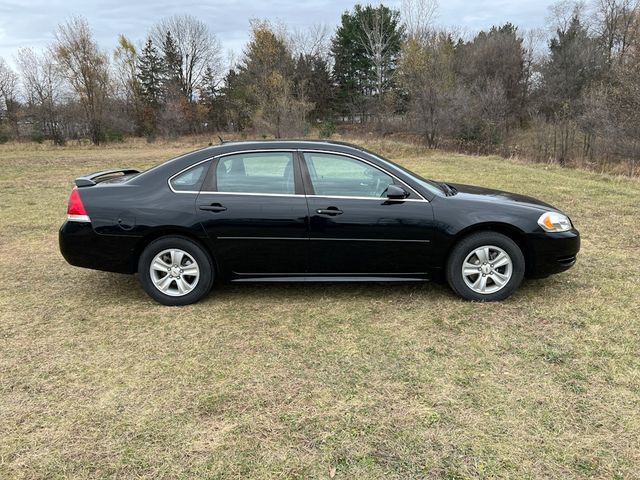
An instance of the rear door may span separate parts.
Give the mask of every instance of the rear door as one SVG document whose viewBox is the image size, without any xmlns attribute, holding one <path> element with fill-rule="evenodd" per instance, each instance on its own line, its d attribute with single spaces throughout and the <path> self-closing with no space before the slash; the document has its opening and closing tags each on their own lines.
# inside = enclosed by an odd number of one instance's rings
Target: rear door
<svg viewBox="0 0 640 480">
<path fill-rule="evenodd" d="M 366 274 L 375 276 L 424 275 L 431 255 L 430 243 L 433 231 L 433 215 L 430 203 L 398 179 L 375 165 L 362 159 L 337 153 L 305 151 L 303 155 L 304 161 L 302 168 L 309 208 L 310 222 L 310 249 L 308 276 L 337 274 L 345 276 Z M 389 184 L 398 184 L 408 192 L 409 196 L 402 200 L 391 200 L 386 198 L 386 190 Z"/>
<path fill-rule="evenodd" d="M 197 198 L 196 206 L 201 223 L 209 235 L 220 268 L 237 278 L 247 277 L 304 275 L 308 250 L 308 211 L 303 189 L 299 163 L 295 151 L 252 151 L 228 154 L 214 159 L 204 186 Z"/>
</svg>

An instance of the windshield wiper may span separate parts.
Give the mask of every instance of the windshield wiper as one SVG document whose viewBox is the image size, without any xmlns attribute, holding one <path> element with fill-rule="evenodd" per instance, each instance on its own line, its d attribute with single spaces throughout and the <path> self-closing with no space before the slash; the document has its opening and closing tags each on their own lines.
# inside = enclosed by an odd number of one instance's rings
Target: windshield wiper
<svg viewBox="0 0 640 480">
<path fill-rule="evenodd" d="M 454 187 L 448 184 L 443 182 L 438 182 L 438 186 L 442 189 L 446 196 L 452 196 L 456 194 L 458 190 Z"/>
</svg>

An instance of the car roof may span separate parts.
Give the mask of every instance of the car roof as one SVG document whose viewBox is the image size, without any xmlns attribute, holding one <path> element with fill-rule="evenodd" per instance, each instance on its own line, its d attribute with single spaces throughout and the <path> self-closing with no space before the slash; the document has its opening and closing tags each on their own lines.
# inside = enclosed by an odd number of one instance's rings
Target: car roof
<svg viewBox="0 0 640 480">
<path fill-rule="evenodd" d="M 276 139 L 267 139 L 263 140 L 250 140 L 224 141 L 219 144 L 206 147 L 217 152 L 239 150 L 246 149 L 250 150 L 257 149 L 276 149 L 280 148 L 293 149 L 302 149 L 341 150 L 356 150 L 362 152 L 366 150 L 356 145 L 350 143 L 332 140 L 286 139 L 288 140 Z"/>
<path fill-rule="evenodd" d="M 285 145 L 298 144 L 319 145 L 317 144 L 338 145 L 349 146 L 357 148 L 355 144 L 335 140 L 323 139 L 262 139 L 258 140 L 222 140 L 220 144 L 244 144 L 251 145 L 262 144 L 266 145 L 281 144 Z"/>
<path fill-rule="evenodd" d="M 150 180 L 157 176 L 170 176 L 196 163 L 212 157 L 246 151 L 256 150 L 301 149 L 328 151 L 339 153 L 349 153 L 367 157 L 371 160 L 375 160 L 368 151 L 361 147 L 349 143 L 330 140 L 288 140 L 275 139 L 271 140 L 252 140 L 226 141 L 186 153 L 156 166 L 138 175 L 131 183 L 137 183 L 141 181 Z"/>
</svg>

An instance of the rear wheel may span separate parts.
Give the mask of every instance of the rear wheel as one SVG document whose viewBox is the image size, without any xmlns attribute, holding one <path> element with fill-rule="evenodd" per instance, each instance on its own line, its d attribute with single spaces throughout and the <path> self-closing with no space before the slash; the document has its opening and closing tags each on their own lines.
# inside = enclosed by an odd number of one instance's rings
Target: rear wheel
<svg viewBox="0 0 640 480">
<path fill-rule="evenodd" d="M 214 277 L 212 262 L 207 252 L 198 244 L 184 237 L 172 236 L 166 236 L 151 242 L 144 250 L 140 257 L 138 266 L 139 280 L 146 293 L 161 304 L 173 306 L 195 303 L 210 291 Z"/>
<path fill-rule="evenodd" d="M 446 269 L 448 283 L 457 294 L 466 299 L 480 301 L 496 301 L 508 298 L 519 286 L 524 276 L 525 266 L 524 257 L 518 245 L 508 237 L 499 233 L 487 231 L 473 234 L 461 240 L 454 248 L 449 258 Z"/>
</svg>

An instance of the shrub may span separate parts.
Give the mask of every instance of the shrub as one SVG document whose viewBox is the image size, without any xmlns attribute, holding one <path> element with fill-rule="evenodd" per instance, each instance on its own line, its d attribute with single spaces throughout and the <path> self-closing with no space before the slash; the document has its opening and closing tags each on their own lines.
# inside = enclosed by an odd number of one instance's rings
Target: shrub
<svg viewBox="0 0 640 480">
<path fill-rule="evenodd" d="M 45 140 L 45 135 L 39 130 L 34 130 L 31 135 L 31 141 L 36 142 L 34 143 L 42 144 Z"/>
<path fill-rule="evenodd" d="M 336 131 L 336 127 L 335 123 L 331 120 L 327 120 L 319 123 L 319 136 L 322 138 L 330 138 Z"/>
<path fill-rule="evenodd" d="M 115 142 L 122 143 L 124 140 L 124 133 L 122 130 L 114 129 L 109 129 L 105 132 L 104 136 L 104 140 L 107 142 Z"/>
</svg>

